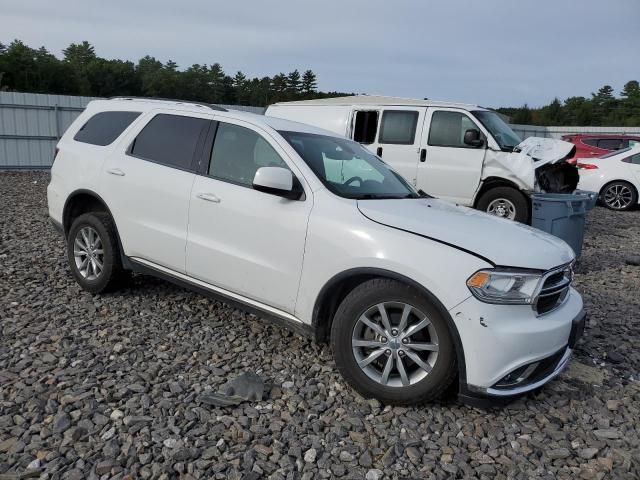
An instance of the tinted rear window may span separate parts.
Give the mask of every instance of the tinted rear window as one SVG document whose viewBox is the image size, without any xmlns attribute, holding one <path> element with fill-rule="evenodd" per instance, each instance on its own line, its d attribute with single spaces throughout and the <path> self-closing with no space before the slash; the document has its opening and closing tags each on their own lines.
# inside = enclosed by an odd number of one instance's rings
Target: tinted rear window
<svg viewBox="0 0 640 480">
<path fill-rule="evenodd" d="M 165 165 L 190 170 L 199 139 L 205 128 L 209 124 L 209 120 L 185 116 L 158 114 L 144 127 L 132 144 L 131 151 L 133 155 Z"/>
<path fill-rule="evenodd" d="M 122 111 L 110 111 L 98 113 L 91 117 L 76 134 L 73 139 L 76 141 L 101 146 L 105 146 L 114 142 L 122 133 L 140 114 L 140 112 Z"/>
</svg>

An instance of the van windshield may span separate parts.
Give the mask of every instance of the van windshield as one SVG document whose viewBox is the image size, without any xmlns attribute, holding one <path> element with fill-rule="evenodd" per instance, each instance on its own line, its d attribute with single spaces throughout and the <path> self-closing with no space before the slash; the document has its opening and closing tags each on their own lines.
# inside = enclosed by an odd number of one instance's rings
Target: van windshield
<svg viewBox="0 0 640 480">
<path fill-rule="evenodd" d="M 327 188 L 335 194 L 345 198 L 362 199 L 387 199 L 416 198 L 421 197 L 402 177 L 388 167 L 384 162 L 357 143 L 349 140 L 336 137 L 305 133 L 286 131 L 280 131 L 280 133 L 302 158 Z"/>
<path fill-rule="evenodd" d="M 502 119 L 496 112 L 490 111 L 473 111 L 472 113 L 492 135 L 500 147 L 504 151 L 512 151 L 515 146 L 522 142 L 522 141 L 514 131 Z"/>
</svg>

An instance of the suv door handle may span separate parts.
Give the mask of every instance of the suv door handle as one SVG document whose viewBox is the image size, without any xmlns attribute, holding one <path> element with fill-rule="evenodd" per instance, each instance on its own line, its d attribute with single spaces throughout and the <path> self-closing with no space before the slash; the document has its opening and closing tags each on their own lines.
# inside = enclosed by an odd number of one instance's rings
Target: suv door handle
<svg viewBox="0 0 640 480">
<path fill-rule="evenodd" d="M 422 148 L 420 152 L 420 162 L 425 162 L 426 160 L 426 153 L 427 153 L 425 148 Z"/>
<path fill-rule="evenodd" d="M 201 199 L 207 201 L 215 203 L 220 203 L 221 199 L 215 195 L 211 193 L 198 193 L 196 196 Z"/>
<path fill-rule="evenodd" d="M 109 169 L 108 168 L 107 173 L 118 176 L 125 176 L 125 172 L 118 168 L 112 168 L 114 169 Z"/>
</svg>

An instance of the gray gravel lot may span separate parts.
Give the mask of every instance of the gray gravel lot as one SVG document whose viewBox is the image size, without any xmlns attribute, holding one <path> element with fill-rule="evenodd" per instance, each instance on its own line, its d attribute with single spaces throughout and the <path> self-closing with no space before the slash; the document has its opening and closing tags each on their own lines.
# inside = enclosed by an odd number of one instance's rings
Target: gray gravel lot
<svg viewBox="0 0 640 480">
<path fill-rule="evenodd" d="M 568 370 L 542 390 L 498 410 L 482 411 L 463 406 L 452 400 L 417 408 L 386 408 L 375 401 L 365 400 L 346 387 L 334 367 L 329 348 L 290 333 L 257 318 L 159 280 L 136 275 L 130 287 L 114 294 L 93 296 L 78 288 L 67 267 L 62 240 L 48 223 L 45 192 L 49 177 L 45 172 L 0 172 L 0 474 L 21 473 L 30 468 L 41 468 L 41 478 L 83 479 L 108 478 L 361 478 L 638 478 L 640 474 L 640 319 L 640 267 L 626 264 L 628 257 L 640 254 L 640 211 L 618 214 L 597 207 L 589 216 L 585 249 L 575 282 L 584 297 L 590 318 L 585 335 Z M 217 409 L 199 401 L 201 394 L 246 371 L 257 371 L 268 383 L 266 400 Z"/>
</svg>

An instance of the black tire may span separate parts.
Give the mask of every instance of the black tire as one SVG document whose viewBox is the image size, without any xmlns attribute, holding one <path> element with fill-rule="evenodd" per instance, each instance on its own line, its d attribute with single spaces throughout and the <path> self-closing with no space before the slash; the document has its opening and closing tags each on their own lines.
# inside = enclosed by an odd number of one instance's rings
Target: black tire
<svg viewBox="0 0 640 480">
<path fill-rule="evenodd" d="M 601 191 L 599 197 L 600 201 L 606 208 L 617 211 L 625 211 L 630 209 L 637 205 L 638 201 L 638 193 L 633 185 L 625 181 L 614 181 L 604 186 Z M 617 200 L 615 198 L 615 189 L 618 189 L 618 192 L 628 192 L 628 194 L 623 196 L 619 196 Z"/>
<path fill-rule="evenodd" d="M 376 398 L 385 404 L 404 405 L 420 404 L 432 401 L 440 397 L 457 377 L 456 352 L 446 321 L 435 306 L 422 294 L 414 288 L 394 280 L 378 278 L 367 281 L 360 285 L 350 292 L 340 305 L 333 320 L 331 331 L 331 343 L 337 368 L 348 383 L 366 398 Z M 384 302 L 400 302 L 416 308 L 429 318 L 438 338 L 439 350 L 431 371 L 423 378 L 410 385 L 387 386 L 371 378 L 358 364 L 352 345 L 352 336 L 358 324 L 358 319 L 370 308 Z M 409 357 L 403 357 L 408 369 L 412 366 Z M 386 361 L 386 356 L 380 356 L 381 362 Z M 396 379 L 400 373 L 396 364 Z M 417 363 L 412 367 L 417 369 Z"/>
<path fill-rule="evenodd" d="M 113 220 L 109 214 L 101 212 L 89 212 L 81 215 L 74 220 L 67 237 L 67 255 L 71 271 L 77 283 L 85 290 L 94 294 L 109 291 L 115 289 L 126 279 L 127 275 L 122 266 L 116 230 Z M 87 226 L 97 232 L 100 239 L 103 253 L 102 262 L 103 267 L 99 275 L 94 278 L 85 278 L 76 263 L 74 248 L 76 237 L 81 230 Z"/>
<path fill-rule="evenodd" d="M 503 186 L 493 188 L 483 193 L 479 199 L 476 206 L 477 209 L 488 213 L 495 214 L 489 211 L 491 207 L 501 200 L 503 200 L 511 204 L 515 210 L 515 216 L 511 219 L 523 223 L 528 223 L 530 214 L 530 206 L 526 197 L 517 189 L 510 187 Z"/>
</svg>

